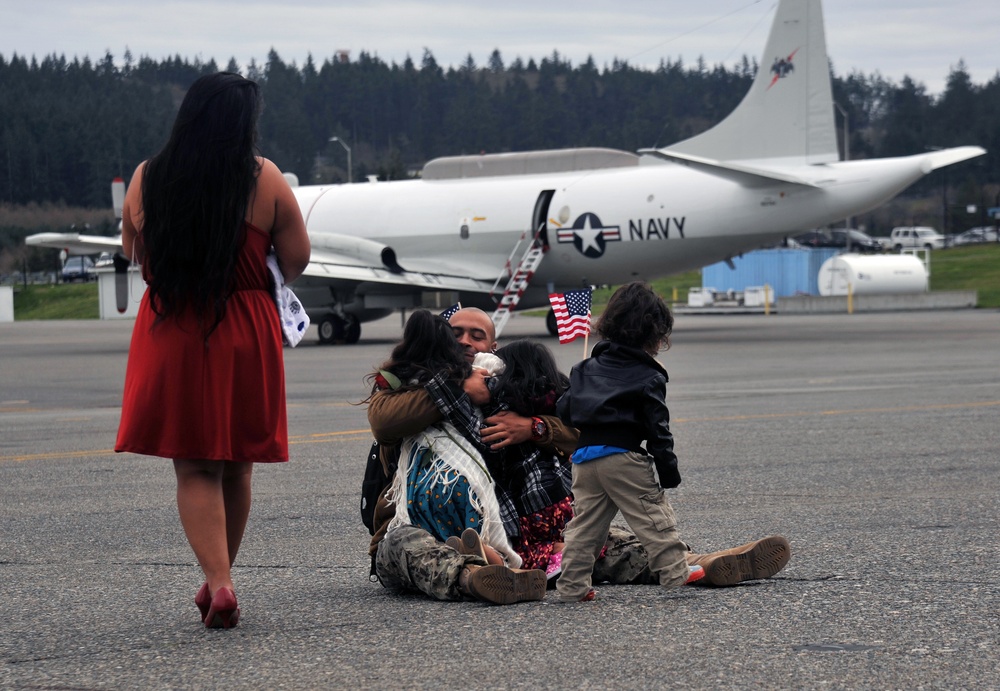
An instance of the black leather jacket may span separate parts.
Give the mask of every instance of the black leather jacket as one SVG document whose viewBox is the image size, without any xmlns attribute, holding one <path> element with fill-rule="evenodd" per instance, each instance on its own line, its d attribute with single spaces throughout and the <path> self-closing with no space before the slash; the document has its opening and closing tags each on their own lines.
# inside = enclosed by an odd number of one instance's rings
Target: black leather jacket
<svg viewBox="0 0 1000 691">
<path fill-rule="evenodd" d="M 676 487 L 681 480 L 669 425 L 669 413 L 665 400 L 665 386 L 668 380 L 667 371 L 645 351 L 602 340 L 593 349 L 592 356 L 574 366 L 570 376 L 570 387 L 560 398 L 557 404 L 558 414 L 563 421 L 581 431 L 578 448 L 595 445 L 607 445 L 643 452 L 642 442 L 646 441 L 645 452 L 652 456 L 663 487 Z"/>
</svg>

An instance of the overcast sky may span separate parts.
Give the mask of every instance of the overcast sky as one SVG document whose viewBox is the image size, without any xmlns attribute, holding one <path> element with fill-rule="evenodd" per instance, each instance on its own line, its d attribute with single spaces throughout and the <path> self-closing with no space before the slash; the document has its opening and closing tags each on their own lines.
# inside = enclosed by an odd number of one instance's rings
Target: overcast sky
<svg viewBox="0 0 1000 691">
<path fill-rule="evenodd" d="M 349 2 L 341 0 L 87 0 L 0 0 L 0 55 L 88 57 L 98 61 L 109 50 L 119 63 L 127 47 L 136 56 L 214 59 L 223 69 L 231 57 L 244 66 L 253 58 L 262 64 L 273 47 L 284 62 L 302 64 L 310 53 L 317 65 L 344 49 L 354 61 L 363 50 L 390 64 L 410 57 L 419 65 L 426 47 L 442 67 L 462 64 L 469 54 L 482 67 L 496 48 L 508 66 L 515 58 L 540 60 L 556 51 L 575 66 L 592 56 L 600 69 L 618 57 L 637 67 L 654 67 L 663 57 L 692 64 L 701 56 L 710 66 L 721 63 L 730 67 L 744 55 L 760 58 L 776 0 L 600 0 L 504 0 L 491 2 L 444 0 L 373 0 Z M 879 73 L 898 84 L 906 74 L 938 95 L 952 67 L 963 59 L 974 83 L 985 84 L 1000 70 L 1000 4 L 994 0 L 828 0 L 824 4 L 828 52 L 838 76 Z"/>
</svg>

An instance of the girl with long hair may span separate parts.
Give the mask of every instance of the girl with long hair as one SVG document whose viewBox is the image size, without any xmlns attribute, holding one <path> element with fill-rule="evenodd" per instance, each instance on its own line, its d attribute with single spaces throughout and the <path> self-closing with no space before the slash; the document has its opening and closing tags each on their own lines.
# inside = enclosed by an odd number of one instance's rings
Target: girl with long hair
<svg viewBox="0 0 1000 691">
<path fill-rule="evenodd" d="M 514 502 L 519 520 L 518 534 L 509 536 L 525 567 L 545 570 L 551 582 L 560 574 L 564 527 L 572 517 L 571 464 L 568 457 L 555 450 L 528 441 L 504 448 L 500 457 L 488 456 L 489 466 L 498 485 L 502 486 Z M 504 362 L 503 371 L 489 381 L 493 401 L 488 415 L 494 415 L 501 410 L 510 410 L 522 416 L 533 418 L 554 415 L 558 398 L 568 388 L 569 380 L 559 370 L 551 351 L 543 344 L 525 339 L 512 342 L 498 349 L 495 354 Z"/>
</svg>

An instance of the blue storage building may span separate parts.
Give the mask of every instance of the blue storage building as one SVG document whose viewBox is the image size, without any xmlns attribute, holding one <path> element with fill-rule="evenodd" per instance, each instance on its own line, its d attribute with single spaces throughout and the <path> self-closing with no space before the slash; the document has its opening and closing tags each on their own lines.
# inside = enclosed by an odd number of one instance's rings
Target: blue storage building
<svg viewBox="0 0 1000 691">
<path fill-rule="evenodd" d="M 777 248 L 754 251 L 732 259 L 734 269 L 724 261 L 702 268 L 702 287 L 724 291 L 733 290 L 739 292 L 749 287 L 769 285 L 774 297 L 789 297 L 797 295 L 819 295 L 817 280 L 820 268 L 826 260 L 842 252 L 836 248 Z"/>
</svg>

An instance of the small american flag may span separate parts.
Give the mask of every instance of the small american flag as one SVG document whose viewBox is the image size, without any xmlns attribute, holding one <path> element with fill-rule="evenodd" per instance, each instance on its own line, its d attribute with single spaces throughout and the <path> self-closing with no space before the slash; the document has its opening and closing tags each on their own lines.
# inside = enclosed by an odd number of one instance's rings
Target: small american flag
<svg viewBox="0 0 1000 691">
<path fill-rule="evenodd" d="M 446 320 L 450 320 L 450 317 L 454 315 L 458 311 L 461 309 L 461 303 L 456 303 L 439 314 Z"/>
<path fill-rule="evenodd" d="M 587 336 L 590 331 L 591 301 L 592 293 L 590 289 L 549 294 L 549 300 L 552 305 L 556 319 L 559 342 L 563 344 L 568 343 L 580 336 Z"/>
</svg>

